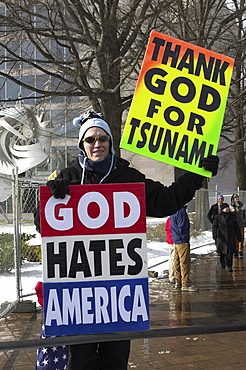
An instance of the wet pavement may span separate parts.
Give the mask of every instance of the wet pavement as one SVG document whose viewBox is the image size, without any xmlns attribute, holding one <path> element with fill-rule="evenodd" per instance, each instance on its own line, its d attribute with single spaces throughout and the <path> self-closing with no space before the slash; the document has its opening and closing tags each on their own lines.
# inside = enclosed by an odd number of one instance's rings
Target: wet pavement
<svg viewBox="0 0 246 370">
<path fill-rule="evenodd" d="M 151 279 L 149 284 L 150 292 L 151 329 L 160 329 L 186 327 L 196 327 L 245 323 L 246 301 L 246 255 L 242 258 L 234 258 L 233 273 L 219 268 L 219 257 L 215 254 L 198 256 L 192 262 L 192 283 L 200 288 L 198 292 L 183 292 L 175 290 L 173 285 L 168 283 L 168 279 Z M 246 369 L 246 331 L 215 334 L 205 334 L 201 335 L 132 340 L 128 369 L 137 369 L 141 370 L 154 369 Z M 38 339 L 43 318 L 41 310 L 34 313 L 10 314 L 0 321 L 0 341 L 8 341 L 28 339 Z M 0 370 L 35 370 L 36 349 L 29 349 L 4 352 L 0 352 Z"/>
</svg>

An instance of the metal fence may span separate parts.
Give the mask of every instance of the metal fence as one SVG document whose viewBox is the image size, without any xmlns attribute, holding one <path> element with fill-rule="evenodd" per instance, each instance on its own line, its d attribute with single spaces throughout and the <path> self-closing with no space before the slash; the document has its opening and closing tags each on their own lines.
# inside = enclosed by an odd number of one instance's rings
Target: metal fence
<svg viewBox="0 0 246 370">
<path fill-rule="evenodd" d="M 138 331 L 114 333 L 73 335 L 48 337 L 40 339 L 30 339 L 18 341 L 12 341 L 0 342 L 0 351 L 10 351 L 18 349 L 23 349 L 45 347 L 50 347 L 62 345 L 68 345 L 85 344 L 99 342 L 118 341 L 127 340 L 155 338 L 189 336 L 207 334 L 224 333 L 246 331 L 246 324 L 238 323 L 240 324 L 232 324 L 211 326 L 189 327 L 185 327 L 162 329 L 153 329 L 146 331 Z"/>
<path fill-rule="evenodd" d="M 2 317 L 15 308 L 18 303 L 24 298 L 32 296 L 36 299 L 34 287 L 36 282 L 41 279 L 42 275 L 41 266 L 41 247 L 40 238 L 37 238 L 36 230 L 33 221 L 33 213 L 37 207 L 39 196 L 39 186 L 44 185 L 44 181 L 36 181 L 32 179 L 22 178 L 18 178 L 17 171 L 14 172 L 12 178 L 8 178 L 8 184 L 12 188 L 8 190 L 9 195 L 6 200 L 0 202 L 0 303 L 0 317 Z"/>
<path fill-rule="evenodd" d="M 19 178 L 15 172 L 9 182 L 12 189 L 11 195 L 4 201 L 0 202 L 0 224 L 1 228 L 0 237 L 0 316 L 1 317 L 14 308 L 19 301 L 30 296 L 32 300 L 36 301 L 34 287 L 37 282 L 42 279 L 41 254 L 41 238 L 37 233 L 33 221 L 33 214 L 36 209 L 39 198 L 39 189 L 40 185 L 44 185 L 46 181 L 23 178 Z M 216 203 L 218 194 L 223 194 L 226 202 L 230 203 L 232 192 L 216 188 L 212 190 L 203 189 L 198 192 L 206 192 L 208 196 L 202 197 L 208 199 L 203 211 L 206 215 L 209 209 L 212 204 Z M 196 203 L 195 198 L 188 205 L 188 211 L 195 214 L 196 208 Z M 246 191 L 237 190 L 241 200 L 246 204 Z M 4 289 L 7 285 L 8 289 Z"/>
</svg>

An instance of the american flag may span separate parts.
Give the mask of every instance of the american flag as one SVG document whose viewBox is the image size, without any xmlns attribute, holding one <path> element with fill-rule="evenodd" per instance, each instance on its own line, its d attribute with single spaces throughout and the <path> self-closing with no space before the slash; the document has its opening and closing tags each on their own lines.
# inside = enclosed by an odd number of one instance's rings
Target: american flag
<svg viewBox="0 0 246 370">
<path fill-rule="evenodd" d="M 38 370 L 63 370 L 67 369 L 68 355 L 68 348 L 66 345 L 64 345 L 60 346 L 46 347 L 38 348 L 37 352 L 36 361 L 36 365 L 35 369 Z M 40 338 L 45 338 L 44 332 L 44 328 L 43 327 L 40 334 Z"/>
</svg>

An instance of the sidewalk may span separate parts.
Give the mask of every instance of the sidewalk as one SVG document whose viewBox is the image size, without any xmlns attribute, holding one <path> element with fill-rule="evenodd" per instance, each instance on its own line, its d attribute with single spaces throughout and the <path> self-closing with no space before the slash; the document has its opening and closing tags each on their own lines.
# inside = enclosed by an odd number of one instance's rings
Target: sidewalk
<svg viewBox="0 0 246 370">
<path fill-rule="evenodd" d="M 167 279 L 156 279 L 149 282 L 150 293 L 151 329 L 173 328 L 191 326 L 206 326 L 244 323 L 246 307 L 246 258 L 234 258 L 234 272 L 230 273 L 219 268 L 219 259 L 217 254 L 199 257 L 192 262 L 192 283 L 200 288 L 198 292 L 193 293 L 177 291 L 168 283 Z M 218 334 L 200 335 L 192 337 L 176 337 L 132 340 L 128 370 L 133 369 L 145 370 L 150 369 L 234 369 L 244 369 L 246 365 L 246 332 L 234 332 Z M 40 310 L 33 314 L 10 314 L 4 319 L 0 321 L 0 341 L 31 339 L 38 338 L 43 318 Z M 0 370 L 34 370 L 36 353 L 35 349 L 0 352 Z"/>
</svg>

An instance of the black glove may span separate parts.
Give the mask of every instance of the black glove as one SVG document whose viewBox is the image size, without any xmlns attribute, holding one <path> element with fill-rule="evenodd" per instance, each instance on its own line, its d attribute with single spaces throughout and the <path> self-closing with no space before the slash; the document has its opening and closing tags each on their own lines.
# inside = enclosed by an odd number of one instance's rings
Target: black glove
<svg viewBox="0 0 246 370">
<path fill-rule="evenodd" d="M 55 198 L 59 198 L 64 199 L 67 193 L 68 195 L 70 191 L 68 187 L 69 183 L 69 180 L 65 178 L 57 178 L 53 180 L 50 180 L 45 184 L 50 187 L 51 191 Z"/>
<path fill-rule="evenodd" d="M 201 166 L 204 167 L 205 170 L 210 171 L 212 172 L 212 176 L 215 176 L 217 174 L 219 166 L 219 157 L 215 155 L 210 155 L 206 158 L 203 158 L 201 161 Z"/>
</svg>

